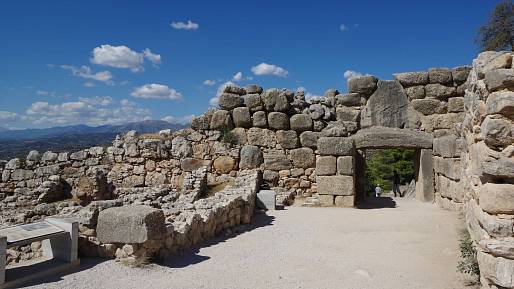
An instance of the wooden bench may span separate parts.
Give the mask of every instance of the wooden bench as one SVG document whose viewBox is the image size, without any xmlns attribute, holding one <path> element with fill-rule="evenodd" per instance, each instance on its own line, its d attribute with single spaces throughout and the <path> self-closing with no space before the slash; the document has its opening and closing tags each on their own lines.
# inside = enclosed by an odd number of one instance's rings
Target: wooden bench
<svg viewBox="0 0 514 289">
<path fill-rule="evenodd" d="M 0 230 L 0 289 L 11 287 L 44 275 L 61 271 L 79 263 L 78 254 L 78 222 L 68 219 L 48 218 L 43 221 L 34 223 L 10 227 Z M 27 245 L 37 241 L 42 241 L 43 257 L 47 262 L 44 266 L 37 266 L 37 264 L 30 266 L 15 266 L 14 268 L 6 269 L 6 249 L 14 247 Z"/>
</svg>

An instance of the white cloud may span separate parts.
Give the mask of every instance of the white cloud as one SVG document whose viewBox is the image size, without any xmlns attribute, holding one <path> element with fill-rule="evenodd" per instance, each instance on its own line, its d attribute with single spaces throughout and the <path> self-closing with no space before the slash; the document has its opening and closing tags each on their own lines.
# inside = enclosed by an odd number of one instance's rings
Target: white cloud
<svg viewBox="0 0 514 289">
<path fill-rule="evenodd" d="M 283 68 L 273 64 L 262 63 L 258 65 L 251 68 L 251 71 L 256 75 L 273 75 L 283 77 L 287 77 L 289 73 L 288 71 Z"/>
<path fill-rule="evenodd" d="M 138 98 L 153 99 L 167 99 L 174 100 L 182 98 L 182 95 L 174 89 L 170 88 L 167 85 L 151 83 L 153 84 L 146 84 L 142 86 L 135 88 L 131 94 L 131 96 Z"/>
<path fill-rule="evenodd" d="M 217 81 L 208 79 L 204 81 L 203 84 L 207 86 L 212 86 L 216 84 L 216 82 Z"/>
<path fill-rule="evenodd" d="M 349 29 L 345 24 L 341 24 L 340 26 L 340 30 L 343 32 L 345 32 L 349 31 Z"/>
<path fill-rule="evenodd" d="M 162 120 L 166 121 L 173 124 L 186 124 L 190 123 L 192 119 L 195 115 L 190 115 L 182 116 L 178 117 L 169 115 L 162 118 Z"/>
<path fill-rule="evenodd" d="M 364 76 L 368 76 L 371 74 L 365 74 L 351 70 L 346 70 L 343 75 L 345 77 L 343 78 L 350 79 L 356 77 Z"/>
<path fill-rule="evenodd" d="M 107 84 L 113 84 L 112 79 L 113 77 L 110 71 L 102 71 L 94 73 L 92 71 L 90 67 L 84 65 L 80 67 L 78 67 L 67 65 L 61 65 L 60 67 L 63 69 L 71 71 L 73 75 L 79 77 L 87 79 L 90 79 L 106 83 Z"/>
<path fill-rule="evenodd" d="M 92 82 L 85 82 L 84 85 L 86 87 L 92 88 L 90 87 L 95 87 L 95 84 Z"/>
<path fill-rule="evenodd" d="M 241 81 L 243 77 L 243 76 L 242 72 L 237 72 L 232 78 L 233 81 L 238 82 L 236 81 Z"/>
<path fill-rule="evenodd" d="M 5 111 L 0 111 L 0 120 L 3 121 L 11 121 L 17 118 L 18 116 L 18 114 L 13 112 Z"/>
<path fill-rule="evenodd" d="M 82 98 L 77 101 L 52 104 L 45 102 L 35 102 L 26 110 L 24 119 L 32 124 L 39 125 L 51 125 L 49 126 L 60 125 L 84 124 L 93 125 L 118 124 L 145 120 L 151 118 L 151 113 L 148 109 L 142 108 L 138 105 L 125 99 L 115 104 L 110 97 L 97 97 L 95 98 Z"/>
<path fill-rule="evenodd" d="M 90 61 L 95 64 L 118 68 L 125 68 L 129 69 L 133 72 L 145 71 L 143 66 L 145 58 L 155 64 L 161 63 L 161 56 L 158 54 L 152 53 L 150 49 L 146 48 L 142 53 L 137 52 L 124 45 L 118 46 L 114 46 L 105 44 L 98 47 L 94 48 L 92 52 L 93 56 Z"/>
<path fill-rule="evenodd" d="M 195 23 L 190 20 L 186 22 L 188 23 L 180 22 L 173 22 L 169 25 L 175 29 L 182 30 L 196 30 L 199 28 L 199 24 Z"/>
</svg>

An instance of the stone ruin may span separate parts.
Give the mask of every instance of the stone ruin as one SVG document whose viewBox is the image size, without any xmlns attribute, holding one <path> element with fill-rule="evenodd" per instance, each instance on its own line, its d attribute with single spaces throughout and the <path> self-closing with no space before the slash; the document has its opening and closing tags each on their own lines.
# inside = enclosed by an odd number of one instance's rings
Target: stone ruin
<svg viewBox="0 0 514 289">
<path fill-rule="evenodd" d="M 51 215 L 76 216 L 80 222 L 80 254 L 124 259 L 151 256 L 165 257 L 233 226 L 250 222 L 255 204 L 255 195 L 261 186 L 272 187 L 277 193 L 277 202 L 286 205 L 297 202 L 307 206 L 355 207 L 364 199 L 364 151 L 368 149 L 401 147 L 416 149 L 416 198 L 421 201 L 435 202 L 443 208 L 460 211 L 465 215 L 467 227 L 477 247 L 482 284 L 486 288 L 514 288 L 514 71 L 511 52 L 483 52 L 473 61 L 473 65 L 453 68 L 433 68 L 426 71 L 394 74 L 394 80 L 379 80 L 373 76 L 356 77 L 348 80 L 348 94 L 329 89 L 323 97 L 306 100 L 304 92 L 273 88 L 265 90 L 255 84 L 245 87 L 227 86 L 219 98 L 220 107 L 193 119 L 190 129 L 139 136 L 133 132 L 117 137 L 109 147 L 95 147 L 72 153 L 30 152 L 25 160 L 14 159 L 0 165 L 0 226 L 32 222 Z M 21 248 L 12 262 L 37 255 L 37 245 L 36 248 Z"/>
</svg>

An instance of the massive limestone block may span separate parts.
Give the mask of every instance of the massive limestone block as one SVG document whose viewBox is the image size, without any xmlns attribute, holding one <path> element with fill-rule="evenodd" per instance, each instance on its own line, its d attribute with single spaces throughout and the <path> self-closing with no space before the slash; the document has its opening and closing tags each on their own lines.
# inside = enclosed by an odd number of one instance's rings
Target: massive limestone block
<svg viewBox="0 0 514 289">
<path fill-rule="evenodd" d="M 268 111 L 273 111 L 275 107 L 276 101 L 277 96 L 282 92 L 278 89 L 274 88 L 271 88 L 266 90 L 261 94 L 261 99 L 264 105 L 264 108 Z"/>
<path fill-rule="evenodd" d="M 359 106 L 366 104 L 366 98 L 364 98 L 362 94 L 356 93 L 349 93 L 347 94 L 338 94 L 336 97 L 336 104 L 350 107 Z"/>
<path fill-rule="evenodd" d="M 36 150 L 31 150 L 28 154 L 26 158 L 27 163 L 28 162 L 35 163 L 39 162 L 41 158 L 41 154 Z"/>
<path fill-rule="evenodd" d="M 238 107 L 242 106 L 244 102 L 242 97 L 241 96 L 237 94 L 227 93 L 223 93 L 219 98 L 219 105 L 221 109 L 227 110 L 231 110 L 237 107 Z"/>
<path fill-rule="evenodd" d="M 455 180 L 460 180 L 460 179 L 462 175 L 462 169 L 460 159 L 453 159 L 455 158 L 450 159 L 438 157 L 434 157 L 433 159 L 434 163 L 434 171 L 447 177 L 448 178 Z"/>
<path fill-rule="evenodd" d="M 450 129 L 454 128 L 455 124 L 462 122 L 464 118 L 465 114 L 463 113 L 448 113 L 444 114 L 436 114 L 422 117 L 422 127 L 425 131 L 430 132 L 440 129 Z"/>
<path fill-rule="evenodd" d="M 245 128 L 237 127 L 239 128 L 235 128 L 231 131 L 234 137 L 234 142 L 237 144 L 243 145 L 247 143 L 247 139 L 246 130 Z"/>
<path fill-rule="evenodd" d="M 250 84 L 245 87 L 245 89 L 247 94 L 261 94 L 263 90 L 263 88 L 255 84 Z"/>
<path fill-rule="evenodd" d="M 510 88 L 514 88 L 514 69 L 497 69 L 485 72 L 485 77 L 484 81 L 489 91 L 493 92 L 501 89 Z"/>
<path fill-rule="evenodd" d="M 254 127 L 263 128 L 267 128 L 268 126 L 266 113 L 263 111 L 258 111 L 254 113 L 252 117 L 253 125 Z"/>
<path fill-rule="evenodd" d="M 244 97 L 244 99 L 245 105 L 248 107 L 251 112 L 259 111 L 263 109 L 263 104 L 261 98 L 259 94 L 249 94 Z"/>
<path fill-rule="evenodd" d="M 488 280 L 494 284 L 501 286 L 501 288 L 514 288 L 514 260 L 512 260 L 500 257 L 495 257 L 491 255 L 478 250 L 478 254 L 477 257 L 480 268 L 480 272 L 481 276 L 484 280 Z M 499 288 L 495 286 L 494 287 Z"/>
<path fill-rule="evenodd" d="M 370 95 L 373 93 L 377 86 L 378 79 L 374 76 L 361 76 L 359 77 L 354 77 L 349 79 L 348 82 L 348 91 L 351 93 L 359 93 L 365 95 Z"/>
<path fill-rule="evenodd" d="M 355 206 L 355 196 L 351 195 L 353 196 L 335 196 L 335 206 L 338 207 L 346 208 L 350 208 Z"/>
<path fill-rule="evenodd" d="M 447 157 L 445 158 L 459 157 L 460 155 L 460 148 L 458 145 L 457 137 L 455 135 L 449 134 L 451 135 L 446 135 L 439 138 L 435 138 L 433 144 L 434 154 L 438 156 Z"/>
<path fill-rule="evenodd" d="M 338 137 L 322 137 L 318 139 L 317 145 L 319 154 L 324 155 L 330 155 L 341 156 L 352 155 L 354 151 L 354 143 L 352 138 Z"/>
<path fill-rule="evenodd" d="M 107 172 L 99 169 L 92 168 L 87 171 L 86 175 L 79 177 L 72 191 L 73 196 L 76 198 L 80 205 L 84 206 L 88 204 L 93 201 L 102 200 L 106 200 L 111 198 L 112 191 L 112 187 L 109 183 L 107 176 Z"/>
<path fill-rule="evenodd" d="M 317 142 L 319 137 L 319 133 L 318 132 L 306 131 L 300 134 L 300 142 L 303 147 L 317 148 Z"/>
<path fill-rule="evenodd" d="M 246 94 L 246 92 L 244 88 L 236 86 L 237 85 L 228 85 L 224 87 L 223 93 L 228 93 L 233 94 L 242 95 Z"/>
<path fill-rule="evenodd" d="M 459 182 L 449 179 L 442 175 L 435 176 L 437 190 L 443 197 L 451 199 L 455 202 L 462 203 L 464 195 L 464 190 L 463 186 Z"/>
<path fill-rule="evenodd" d="M 311 116 L 310 116 L 306 114 L 296 114 L 290 117 L 290 125 L 291 129 L 296 131 L 299 133 L 306 131 L 312 131 L 313 129 L 313 122 Z"/>
<path fill-rule="evenodd" d="M 298 168 L 310 168 L 315 166 L 316 157 L 313 150 L 310 148 L 297 148 L 299 149 L 294 149 L 290 151 L 290 155 L 294 166 Z"/>
<path fill-rule="evenodd" d="M 166 232 L 164 214 L 162 210 L 146 206 L 135 205 L 127 206 L 109 208 L 99 212 L 97 228 L 97 238 L 103 243 L 113 243 L 136 244 L 140 244 L 150 240 L 158 240 L 162 239 Z"/>
<path fill-rule="evenodd" d="M 432 158 L 433 160 L 433 153 L 431 149 L 422 149 L 417 152 L 419 155 L 419 165 L 418 180 L 416 184 L 416 199 L 422 201 L 428 202 L 432 202 L 434 198 L 434 172 Z"/>
<path fill-rule="evenodd" d="M 355 109 L 344 106 L 337 106 L 336 109 L 336 119 L 339 121 L 345 121 L 358 122 L 360 118 L 360 110 Z"/>
<path fill-rule="evenodd" d="M 390 128 L 380 127 L 373 127 L 375 128 L 363 129 L 361 130 L 351 137 L 355 142 L 356 148 L 383 148 L 392 147 L 415 148 L 432 148 L 433 138 L 431 134 L 415 130 L 407 129 Z"/>
<path fill-rule="evenodd" d="M 352 176 L 354 173 L 354 167 L 355 165 L 353 156 L 341 156 L 337 158 L 337 173 L 340 175 L 347 175 Z"/>
<path fill-rule="evenodd" d="M 464 112 L 464 98 L 462 97 L 453 97 L 448 99 L 448 112 Z"/>
<path fill-rule="evenodd" d="M 276 136 L 274 132 L 270 130 L 254 127 L 247 130 L 247 140 L 248 144 L 253 145 L 255 145 L 263 147 L 274 148 L 276 144 Z"/>
<path fill-rule="evenodd" d="M 460 85 L 466 82 L 467 79 L 472 67 L 470 66 L 461 66 L 453 68 L 451 70 L 452 77 L 455 84 Z"/>
<path fill-rule="evenodd" d="M 318 194 L 323 195 L 336 195 L 347 196 L 355 194 L 354 185 L 354 181 L 352 176 L 319 176 L 316 178 Z"/>
<path fill-rule="evenodd" d="M 428 73 L 429 77 L 429 82 L 432 84 L 438 83 L 441 84 L 452 85 L 453 83 L 452 75 L 450 69 L 446 68 L 430 68 Z"/>
<path fill-rule="evenodd" d="M 365 108 L 361 114 L 361 125 L 364 127 L 374 126 L 395 127 L 401 128 L 414 127 L 417 121 L 415 118 L 415 111 L 413 115 L 409 110 L 412 109 L 406 94 L 398 81 L 385 81 L 379 80 L 376 91 L 372 94 L 367 103 Z"/>
<path fill-rule="evenodd" d="M 488 146 L 493 147 L 498 147 L 502 148 L 510 145 L 514 143 L 514 123 L 508 120 L 500 118 L 494 118 L 489 116 L 486 117 L 481 126 L 481 130 L 483 135 L 484 141 Z"/>
<path fill-rule="evenodd" d="M 252 122 L 249 109 L 246 107 L 236 107 L 232 112 L 232 116 L 235 127 L 241 127 L 246 128 L 251 127 L 252 123 Z"/>
<path fill-rule="evenodd" d="M 405 92 L 409 98 L 409 99 L 413 100 L 414 99 L 423 99 L 425 96 L 425 90 L 424 86 L 411 86 L 413 87 L 409 87 L 405 88 Z"/>
<path fill-rule="evenodd" d="M 171 153 L 173 157 L 180 158 L 190 157 L 192 154 L 192 149 L 191 142 L 188 141 L 185 137 L 181 136 L 176 136 L 172 141 L 172 146 Z"/>
<path fill-rule="evenodd" d="M 435 83 L 437 84 L 429 84 L 425 86 L 425 88 L 426 96 L 443 100 L 447 100 L 447 99 L 456 95 L 456 88 L 452 86 L 447 86 L 439 84 Z"/>
<path fill-rule="evenodd" d="M 224 174 L 230 173 L 231 171 L 236 169 L 237 165 L 236 161 L 232 157 L 228 156 L 220 156 L 214 160 L 213 165 L 214 169 L 218 172 Z"/>
<path fill-rule="evenodd" d="M 329 175 L 335 175 L 336 171 L 336 162 L 337 160 L 335 156 L 319 156 L 316 161 L 316 175 L 320 176 Z"/>
<path fill-rule="evenodd" d="M 292 168 L 292 165 L 290 161 L 286 155 L 281 151 L 275 150 L 270 150 L 264 154 L 264 163 L 265 169 L 270 170 L 280 171 L 281 170 L 287 170 Z"/>
<path fill-rule="evenodd" d="M 226 110 L 218 110 L 213 113 L 211 120 L 210 127 L 211 130 L 220 130 L 223 128 L 228 128 L 230 129 L 234 127 L 230 112 Z"/>
<path fill-rule="evenodd" d="M 280 91 L 282 92 L 276 97 L 275 102 L 274 111 L 280 112 L 284 112 L 288 111 L 290 106 L 289 101 L 284 91 Z"/>
<path fill-rule="evenodd" d="M 514 184 L 501 184 L 487 183 L 482 186 L 480 190 L 479 201 L 480 205 L 484 211 L 493 214 L 514 214 Z"/>
<path fill-rule="evenodd" d="M 433 98 L 426 98 L 424 99 L 414 99 L 411 103 L 414 109 L 420 112 L 424 115 L 428 115 L 446 113 L 447 109 L 447 107 L 446 103 L 445 103 Z"/>
<path fill-rule="evenodd" d="M 509 119 L 514 119 L 514 91 L 497 91 L 499 92 L 494 92 L 489 95 L 486 102 L 487 108 L 489 114 L 503 114 L 501 115 L 511 118 Z"/>
<path fill-rule="evenodd" d="M 280 130 L 276 132 L 276 137 L 277 141 L 282 147 L 283 148 L 289 149 L 293 149 L 298 147 L 299 143 L 296 131 L 292 130 Z"/>
<path fill-rule="evenodd" d="M 509 52 L 486 51 L 479 54 L 477 58 L 473 60 L 473 67 L 480 79 L 484 78 L 484 75 L 486 71 L 498 69 L 511 67 L 510 62 L 511 64 L 511 57 Z"/>
<path fill-rule="evenodd" d="M 196 170 L 205 165 L 207 165 L 206 164 L 203 159 L 189 158 L 183 158 L 185 159 L 181 159 L 181 169 L 187 172 L 191 172 Z"/>
<path fill-rule="evenodd" d="M 289 128 L 289 118 L 286 113 L 278 112 L 272 112 L 268 114 L 268 123 L 270 128 L 277 130 L 288 130 Z"/>
<path fill-rule="evenodd" d="M 252 145 L 246 145 L 241 148 L 240 155 L 240 159 L 239 168 L 242 169 L 252 169 L 259 168 L 260 166 L 263 162 L 263 156 L 262 152 L 259 147 Z"/>
<path fill-rule="evenodd" d="M 398 73 L 393 75 L 395 79 L 399 81 L 404 87 L 417 86 L 424 85 L 428 84 L 429 80 L 428 72 L 412 72 Z"/>
</svg>

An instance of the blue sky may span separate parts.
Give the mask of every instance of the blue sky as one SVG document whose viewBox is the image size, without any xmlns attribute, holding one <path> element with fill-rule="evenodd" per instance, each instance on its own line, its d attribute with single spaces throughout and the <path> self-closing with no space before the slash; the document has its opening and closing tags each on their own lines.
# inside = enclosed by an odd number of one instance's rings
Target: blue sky
<svg viewBox="0 0 514 289">
<path fill-rule="evenodd" d="M 213 103 L 219 87 L 230 80 L 240 85 L 257 83 L 266 88 L 272 87 L 303 88 L 311 95 L 322 95 L 326 89 L 333 88 L 346 91 L 345 72 L 350 71 L 390 79 L 395 72 L 422 70 L 438 66 L 451 67 L 470 64 L 479 51 L 474 42 L 478 27 L 484 23 L 497 1 L 483 0 L 439 1 L 271 1 L 267 0 L 243 1 L 68 1 L 5 0 L 0 5 L 0 33 L 2 40 L 0 47 L 0 127 L 9 128 L 45 127 L 83 123 L 92 125 L 111 124 L 148 119 L 164 119 L 175 122 L 182 122 L 205 111 Z"/>
</svg>

